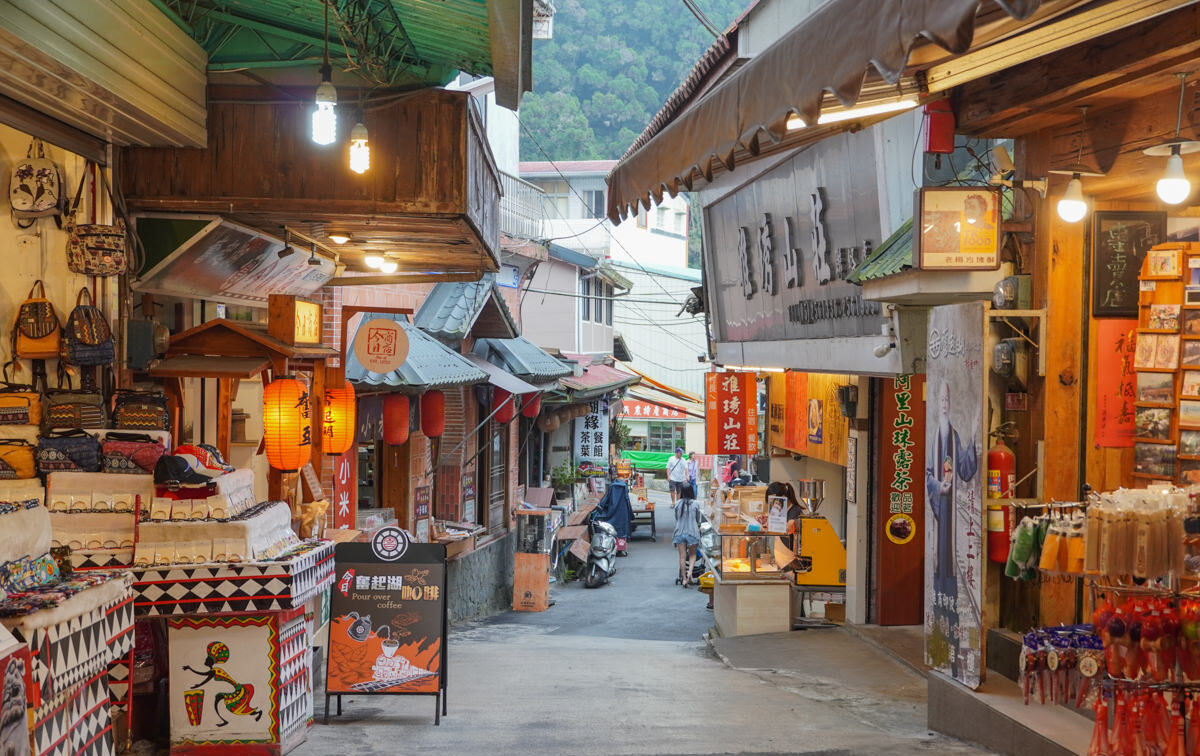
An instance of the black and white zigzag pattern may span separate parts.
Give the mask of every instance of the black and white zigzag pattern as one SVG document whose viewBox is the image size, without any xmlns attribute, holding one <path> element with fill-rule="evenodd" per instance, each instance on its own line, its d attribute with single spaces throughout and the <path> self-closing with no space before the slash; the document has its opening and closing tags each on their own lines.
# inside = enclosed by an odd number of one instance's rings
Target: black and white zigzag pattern
<svg viewBox="0 0 1200 756">
<path fill-rule="evenodd" d="M 300 606 L 334 581 L 333 544 L 325 544 L 289 561 L 190 567 L 180 566 L 134 569 L 135 613 L 139 616 L 165 616 L 191 614 L 282 611 Z"/>
<path fill-rule="evenodd" d="M 87 680 L 105 671 L 111 661 L 131 651 L 133 639 L 133 599 L 127 593 L 124 597 L 58 624 L 30 631 L 26 640 L 30 648 L 33 662 L 32 669 L 34 685 L 40 688 L 42 700 L 46 701 L 58 697 Z"/>
<path fill-rule="evenodd" d="M 53 699 L 44 699 L 44 704 L 34 710 L 34 743 L 36 756 L 115 756 L 108 700 L 109 696 L 106 671 L 87 680 L 84 684 Z"/>
</svg>

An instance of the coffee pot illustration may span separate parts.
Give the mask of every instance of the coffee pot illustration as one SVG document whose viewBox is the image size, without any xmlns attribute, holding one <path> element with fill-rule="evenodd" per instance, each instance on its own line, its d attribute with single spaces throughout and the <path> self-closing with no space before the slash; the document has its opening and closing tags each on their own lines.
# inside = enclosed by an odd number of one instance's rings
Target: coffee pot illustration
<svg viewBox="0 0 1200 756">
<path fill-rule="evenodd" d="M 354 621 L 347 630 L 347 635 L 352 639 L 359 642 L 365 642 L 370 635 L 372 630 L 372 620 L 370 614 L 361 616 L 356 612 L 351 612 L 346 616 Z M 390 637 L 390 627 L 385 625 L 379 628 L 376 632 L 377 637 L 386 639 Z"/>
</svg>

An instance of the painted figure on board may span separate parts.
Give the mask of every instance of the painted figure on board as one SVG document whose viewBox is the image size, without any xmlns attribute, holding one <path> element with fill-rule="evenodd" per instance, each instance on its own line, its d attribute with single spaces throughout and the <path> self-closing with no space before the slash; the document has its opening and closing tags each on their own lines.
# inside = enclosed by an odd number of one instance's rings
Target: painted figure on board
<svg viewBox="0 0 1200 756">
<path fill-rule="evenodd" d="M 958 677 L 958 650 L 960 645 L 953 635 L 958 625 L 958 580 L 955 550 L 956 516 L 956 495 L 959 482 L 968 483 L 977 475 L 981 446 L 978 441 L 964 445 L 951 421 L 949 384 L 941 386 L 936 445 L 926 470 L 927 497 L 936 521 L 937 530 L 934 581 L 934 619 L 936 627 L 945 637 L 950 646 L 950 662 L 953 676 Z"/>
<path fill-rule="evenodd" d="M 194 692 L 211 681 L 215 680 L 229 685 L 234 689 L 230 692 L 222 692 L 214 695 L 214 710 L 220 721 L 218 727 L 229 724 L 220 711 L 222 703 L 230 714 L 241 716 L 253 716 L 257 722 L 261 719 L 262 711 L 252 705 L 254 685 L 237 683 L 219 664 L 227 663 L 231 655 L 227 645 L 216 640 L 207 646 L 207 654 L 204 665 L 206 670 L 198 670 L 184 664 L 183 669 L 201 676 L 201 680 L 187 692 Z"/>
</svg>

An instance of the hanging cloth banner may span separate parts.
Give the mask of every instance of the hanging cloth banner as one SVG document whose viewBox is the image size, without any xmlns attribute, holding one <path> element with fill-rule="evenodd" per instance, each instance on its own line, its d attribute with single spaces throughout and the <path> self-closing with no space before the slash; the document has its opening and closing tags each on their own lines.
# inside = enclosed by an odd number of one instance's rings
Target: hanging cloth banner
<svg viewBox="0 0 1200 756">
<path fill-rule="evenodd" d="M 731 372 L 722 373 L 712 372 L 706 375 L 706 452 L 710 454 L 758 454 L 757 383 L 755 374 Z"/>
<path fill-rule="evenodd" d="M 1099 447 L 1128 448 L 1134 445 L 1136 386 L 1136 374 L 1134 367 L 1137 319 L 1099 319 L 1097 323 L 1097 395 L 1095 445 Z M 1164 396 L 1165 404 L 1174 401 L 1174 391 Z"/>
</svg>

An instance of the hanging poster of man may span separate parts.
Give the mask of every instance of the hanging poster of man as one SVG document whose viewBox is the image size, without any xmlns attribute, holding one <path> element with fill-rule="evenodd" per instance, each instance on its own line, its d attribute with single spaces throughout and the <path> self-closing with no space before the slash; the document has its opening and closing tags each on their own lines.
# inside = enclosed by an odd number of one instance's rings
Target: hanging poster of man
<svg viewBox="0 0 1200 756">
<path fill-rule="evenodd" d="M 999 267 L 1000 255 L 1000 192 L 998 188 L 972 186 L 968 187 L 923 187 L 917 193 L 917 216 L 921 224 L 916 239 L 919 252 L 919 265 L 922 270 L 992 270 Z"/>
<path fill-rule="evenodd" d="M 925 603 L 926 661 L 930 666 L 975 689 L 980 683 L 982 639 L 982 586 L 983 476 L 980 471 L 983 448 L 984 362 L 984 307 L 982 302 L 938 307 L 930 310 L 927 373 L 927 416 L 925 440 L 926 538 Z"/>
</svg>

